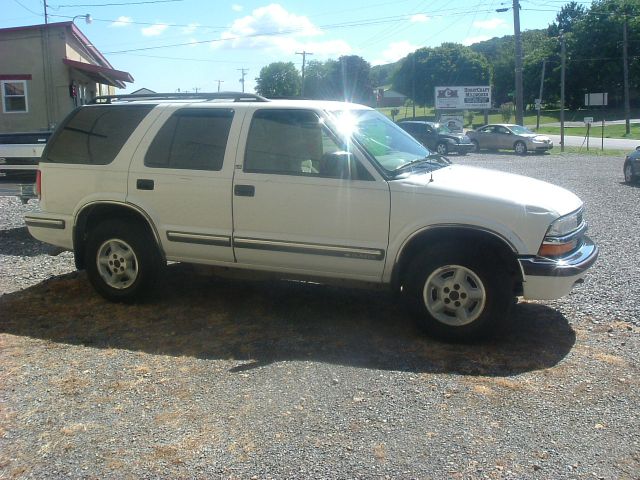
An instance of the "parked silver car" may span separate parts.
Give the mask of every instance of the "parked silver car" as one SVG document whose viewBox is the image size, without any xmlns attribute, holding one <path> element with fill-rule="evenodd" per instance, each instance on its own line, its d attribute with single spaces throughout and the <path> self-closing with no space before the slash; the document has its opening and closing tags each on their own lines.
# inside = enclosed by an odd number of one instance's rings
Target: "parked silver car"
<svg viewBox="0 0 640 480">
<path fill-rule="evenodd" d="M 522 155 L 530 151 L 543 152 L 553 148 L 553 141 L 547 136 L 537 134 L 523 126 L 512 124 L 490 124 L 474 130 L 468 131 L 467 134 L 475 146 L 476 151 L 483 149 L 495 150 L 504 149 L 513 150 L 518 154 Z"/>
</svg>

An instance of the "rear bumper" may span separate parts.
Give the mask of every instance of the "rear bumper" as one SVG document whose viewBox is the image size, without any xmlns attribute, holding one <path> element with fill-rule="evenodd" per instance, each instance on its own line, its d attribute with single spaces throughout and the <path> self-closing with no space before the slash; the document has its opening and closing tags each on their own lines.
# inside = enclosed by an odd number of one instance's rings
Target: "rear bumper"
<svg viewBox="0 0 640 480">
<path fill-rule="evenodd" d="M 555 299 L 567 295 L 576 283 L 580 283 L 586 275 L 588 270 L 596 262 L 599 252 L 598 248 L 586 235 L 579 249 L 564 257 L 558 258 L 528 257 L 519 259 L 524 277 L 523 288 L 523 296 L 528 299 Z"/>
</svg>

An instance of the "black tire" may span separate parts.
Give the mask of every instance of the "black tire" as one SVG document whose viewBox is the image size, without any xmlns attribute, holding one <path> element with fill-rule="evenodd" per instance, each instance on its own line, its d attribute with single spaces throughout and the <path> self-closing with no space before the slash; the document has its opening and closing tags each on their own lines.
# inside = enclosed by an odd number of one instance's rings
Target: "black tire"
<svg viewBox="0 0 640 480">
<path fill-rule="evenodd" d="M 509 274 L 506 268 L 495 262 L 495 256 L 481 250 L 472 251 L 460 244 L 438 245 L 419 254 L 413 261 L 408 273 L 406 283 L 408 296 L 418 315 L 418 324 L 428 334 L 445 340 L 469 342 L 486 338 L 496 331 L 507 320 L 514 296 Z M 467 315 L 467 320 L 462 319 L 457 315 Z M 476 298 L 481 292 L 482 298 Z"/>
<path fill-rule="evenodd" d="M 477 140 L 473 140 L 471 141 L 474 145 L 474 152 L 478 153 L 480 152 L 480 148 L 479 143 Z"/>
<path fill-rule="evenodd" d="M 623 169 L 624 178 L 626 183 L 628 184 L 632 184 L 638 181 L 638 176 L 633 172 L 633 168 L 630 162 L 625 162 Z"/>
<path fill-rule="evenodd" d="M 436 146 L 436 152 L 440 155 L 447 155 L 449 150 L 448 147 L 448 145 L 444 142 L 439 142 Z"/>
<path fill-rule="evenodd" d="M 521 141 L 516 141 L 514 144 L 514 150 L 516 154 L 521 155 L 525 155 L 527 152 L 527 148 L 525 143 Z"/>
<path fill-rule="evenodd" d="M 89 234 L 86 249 L 85 263 L 89 280 L 97 292 L 108 300 L 115 302 L 131 303 L 147 297 L 153 290 L 165 266 L 154 239 L 142 225 L 133 221 L 107 220 L 97 225 Z"/>
</svg>

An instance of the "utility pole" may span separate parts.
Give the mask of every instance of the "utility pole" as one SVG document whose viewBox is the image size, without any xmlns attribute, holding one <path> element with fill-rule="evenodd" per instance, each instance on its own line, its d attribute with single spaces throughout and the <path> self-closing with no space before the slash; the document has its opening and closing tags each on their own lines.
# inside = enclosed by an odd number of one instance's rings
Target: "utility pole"
<svg viewBox="0 0 640 480">
<path fill-rule="evenodd" d="M 561 152 L 564 152 L 564 121 L 565 99 L 565 82 L 566 60 L 566 47 L 564 34 L 561 30 L 560 34 L 561 46 L 561 87 L 560 112 L 561 134 Z"/>
<path fill-rule="evenodd" d="M 629 80 L 628 57 L 628 18 L 625 13 L 623 24 L 623 64 L 624 86 L 624 101 L 625 123 L 625 131 L 628 136 L 630 133 L 630 109 Z"/>
<path fill-rule="evenodd" d="M 412 56 L 412 96 L 413 112 L 412 116 L 413 120 L 415 120 L 416 114 L 415 106 L 416 102 L 416 83 L 415 74 L 416 68 L 415 64 L 416 60 L 416 52 L 414 52 Z M 436 120 L 437 122 L 437 117 Z"/>
<path fill-rule="evenodd" d="M 242 93 L 246 92 L 245 91 L 245 79 L 246 73 L 248 70 L 249 69 L 242 68 L 236 70 L 241 71 L 241 75 L 242 75 L 241 79 L 239 80 L 242 86 Z"/>
<path fill-rule="evenodd" d="M 520 125 L 524 125 L 523 114 L 523 79 L 522 75 L 523 71 L 522 64 L 522 47 L 520 27 L 520 20 L 519 13 L 520 7 L 519 0 L 513 0 L 514 28 L 515 52 L 515 83 L 516 123 Z"/>
<path fill-rule="evenodd" d="M 538 130 L 540 125 L 540 116 L 542 100 L 543 92 L 543 88 L 545 75 L 546 63 L 546 59 L 544 59 L 543 62 L 542 67 L 542 71 L 540 84 L 539 97 L 538 96 L 539 103 L 536 107 L 537 109 L 537 113 L 536 130 Z"/>
<path fill-rule="evenodd" d="M 302 55 L 303 58 L 301 74 L 301 97 L 304 97 L 305 83 L 305 74 L 306 56 L 309 55 L 314 55 L 312 54 L 314 53 L 303 50 L 302 52 L 296 52 L 296 54 L 301 55 Z"/>
<path fill-rule="evenodd" d="M 42 33 L 41 44 L 43 60 L 43 76 L 45 99 L 45 104 L 47 129 L 51 129 L 53 127 L 52 114 L 52 100 L 50 80 L 51 76 L 49 53 L 50 48 L 49 39 L 48 14 L 48 9 L 47 0 L 43 0 L 44 16 L 45 23 L 43 32 Z"/>
<path fill-rule="evenodd" d="M 223 84 L 224 80 L 213 80 L 218 83 L 217 90 L 217 92 L 220 92 L 221 84 L 222 82 Z"/>
</svg>

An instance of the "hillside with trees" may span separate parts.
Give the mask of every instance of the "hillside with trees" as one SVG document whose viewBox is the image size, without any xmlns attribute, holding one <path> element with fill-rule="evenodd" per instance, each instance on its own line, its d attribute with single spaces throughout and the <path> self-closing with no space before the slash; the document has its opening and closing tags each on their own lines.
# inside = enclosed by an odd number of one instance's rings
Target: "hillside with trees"
<svg viewBox="0 0 640 480">
<path fill-rule="evenodd" d="M 565 4 L 547 29 L 524 31 L 522 35 L 523 51 L 523 76 L 525 105 L 531 107 L 538 96 L 544 63 L 545 67 L 543 102 L 547 104 L 557 104 L 560 95 L 561 35 L 566 43 L 566 100 L 568 108 L 577 108 L 583 105 L 585 92 L 609 92 L 609 106 L 620 107 L 623 102 L 623 56 L 624 32 L 626 24 L 631 106 L 640 106 L 640 0 L 595 0 L 589 8 L 573 1 Z M 372 90 L 376 87 L 390 87 L 404 94 L 420 106 L 432 106 L 434 87 L 438 85 L 491 85 L 494 106 L 512 101 L 514 93 L 514 36 L 504 36 L 467 46 L 447 42 L 435 48 L 421 48 L 395 63 L 371 67 L 367 61 L 357 56 L 344 56 L 336 60 L 312 61 L 306 66 L 304 91 L 307 98 L 345 100 L 363 103 L 373 103 Z M 258 92 L 268 96 L 274 95 L 273 76 L 282 75 L 282 65 L 275 69 L 265 67 L 258 78 Z M 288 91 L 279 95 L 296 96 L 301 90 L 295 80 L 285 76 Z M 291 64 L 284 64 L 292 77 Z"/>
</svg>

